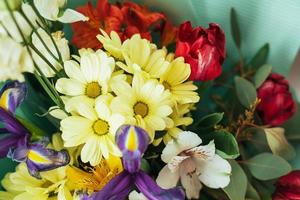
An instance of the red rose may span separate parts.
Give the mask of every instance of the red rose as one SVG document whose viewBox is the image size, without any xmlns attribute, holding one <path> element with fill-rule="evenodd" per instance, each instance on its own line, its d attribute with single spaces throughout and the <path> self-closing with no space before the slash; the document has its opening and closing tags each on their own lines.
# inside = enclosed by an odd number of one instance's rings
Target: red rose
<svg viewBox="0 0 300 200">
<path fill-rule="evenodd" d="M 258 90 L 258 97 L 261 101 L 257 108 L 259 114 L 263 120 L 265 124 L 276 126 L 283 124 L 286 121 L 296 112 L 296 105 L 290 92 L 289 91 L 289 85 L 287 80 L 282 76 L 278 74 L 272 73 L 267 79 L 260 87 Z"/>
<path fill-rule="evenodd" d="M 273 200 L 300 200 L 300 170 L 296 170 L 280 178 L 276 184 L 276 189 L 273 195 Z"/>
<path fill-rule="evenodd" d="M 216 78 L 221 74 L 222 70 L 222 64 L 224 60 L 225 56 L 225 36 L 223 30 L 216 24 L 210 23 L 208 30 L 203 27 L 198 27 L 194 29 L 189 21 L 180 25 L 177 38 L 176 51 L 175 53 L 177 57 L 180 56 L 184 57 L 186 62 L 190 64 L 191 70 L 190 80 L 195 80 L 205 81 L 212 80 Z"/>
</svg>

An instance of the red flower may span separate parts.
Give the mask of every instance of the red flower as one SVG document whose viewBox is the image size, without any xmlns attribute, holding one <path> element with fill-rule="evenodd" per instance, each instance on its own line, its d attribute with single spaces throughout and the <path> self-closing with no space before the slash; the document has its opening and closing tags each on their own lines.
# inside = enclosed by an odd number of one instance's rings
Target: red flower
<svg viewBox="0 0 300 200">
<path fill-rule="evenodd" d="M 205 81 L 212 80 L 216 78 L 221 74 L 222 70 L 222 64 L 224 60 L 225 56 L 225 36 L 223 30 L 216 24 L 210 23 L 208 30 L 202 27 L 198 27 L 193 29 L 189 21 L 184 23 L 180 26 L 177 39 L 176 52 L 175 51 L 176 56 L 183 56 L 186 62 L 190 64 L 191 70 L 190 80 L 195 80 Z"/>
<path fill-rule="evenodd" d="M 296 170 L 280 178 L 276 184 L 276 190 L 273 195 L 273 200 L 300 200 L 300 170 Z"/>
<path fill-rule="evenodd" d="M 272 73 L 267 79 L 260 87 L 258 90 L 258 97 L 261 101 L 257 108 L 259 114 L 262 118 L 265 124 L 268 124 L 273 126 L 277 126 L 282 124 L 290 118 L 296 111 L 296 105 L 290 92 L 289 91 L 289 85 L 287 80 L 282 76 L 278 74 Z"/>
<path fill-rule="evenodd" d="M 100 33 L 99 28 L 103 29 L 108 33 L 113 30 L 117 32 L 120 32 L 123 20 L 123 16 L 120 9 L 116 6 L 109 4 L 107 0 L 98 0 L 97 8 L 93 8 L 92 4 L 89 2 L 87 5 L 77 8 L 77 11 L 82 12 L 85 16 L 89 17 L 89 21 L 83 22 L 77 22 L 72 24 L 72 28 L 74 33 L 72 41 L 76 47 L 80 48 L 89 48 L 98 49 L 102 47 L 102 45 L 96 37 Z"/>
<path fill-rule="evenodd" d="M 97 40 L 96 36 L 100 33 L 99 29 L 102 29 L 109 33 L 113 31 L 117 32 L 123 41 L 132 36 L 133 34 L 140 33 L 142 38 L 150 40 L 152 39 L 150 30 L 156 26 L 163 20 L 165 20 L 165 16 L 160 13 L 151 12 L 147 9 L 134 3 L 130 2 L 126 2 L 123 4 L 117 4 L 115 5 L 108 3 L 108 0 L 98 0 L 97 8 L 94 8 L 90 2 L 87 5 L 77 8 L 78 11 L 89 17 L 89 21 L 85 22 L 77 22 L 72 24 L 72 28 L 74 33 L 72 41 L 76 47 L 81 48 L 89 48 L 98 49 L 102 47 L 102 44 Z"/>
</svg>

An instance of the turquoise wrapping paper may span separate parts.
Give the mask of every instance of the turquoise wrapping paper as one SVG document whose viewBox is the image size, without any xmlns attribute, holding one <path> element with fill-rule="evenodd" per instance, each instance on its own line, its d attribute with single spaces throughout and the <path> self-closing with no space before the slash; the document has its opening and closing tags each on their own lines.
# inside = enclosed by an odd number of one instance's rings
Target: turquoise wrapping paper
<svg viewBox="0 0 300 200">
<path fill-rule="evenodd" d="M 258 49 L 266 42 L 270 43 L 271 48 L 269 62 L 274 66 L 274 70 L 287 76 L 300 45 L 300 1 L 292 0 L 281 1 L 277 0 L 270 1 L 266 0 L 251 0 L 247 1 L 227 0 L 228 1 L 220 0 L 137 0 L 136 2 L 143 4 L 144 3 L 154 10 L 166 12 L 172 21 L 178 24 L 186 20 L 191 20 L 195 26 L 200 25 L 207 26 L 209 22 L 214 22 L 220 24 L 226 33 L 227 39 L 227 44 L 228 56 L 233 59 L 237 58 L 237 52 L 230 35 L 230 22 L 229 18 L 230 8 L 234 7 L 238 14 L 242 36 L 242 49 L 243 53 L 247 58 L 251 58 Z M 14 171 L 15 164 L 11 161 L 3 158 L 0 162 L 0 180 L 9 171 Z M 68 6 L 74 8 L 77 6 L 85 4 L 88 0 L 69 0 Z M 69 38 L 71 34 L 70 29 L 66 29 Z M 94 4 L 97 1 L 93 0 Z"/>
</svg>

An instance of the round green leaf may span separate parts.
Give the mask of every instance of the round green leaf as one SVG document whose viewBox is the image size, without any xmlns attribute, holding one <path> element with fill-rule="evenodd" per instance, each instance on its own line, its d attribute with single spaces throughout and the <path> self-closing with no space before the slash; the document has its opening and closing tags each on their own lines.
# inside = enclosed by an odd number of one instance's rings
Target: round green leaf
<svg viewBox="0 0 300 200">
<path fill-rule="evenodd" d="M 253 79 L 255 87 L 258 88 L 262 85 L 262 84 L 267 78 L 271 72 L 272 70 L 272 66 L 268 64 L 267 64 L 265 65 L 264 65 L 258 69 Z"/>
<path fill-rule="evenodd" d="M 261 66 L 267 62 L 267 60 L 269 52 L 269 44 L 267 43 L 263 46 L 262 46 L 251 60 L 249 64 L 249 68 L 250 67 L 253 69 L 257 69 Z"/>
<path fill-rule="evenodd" d="M 239 76 L 235 77 L 235 87 L 238 99 L 242 105 L 248 108 L 255 102 L 257 95 L 256 90 L 253 84 L 247 80 L 241 77 L 237 77 Z"/>
<path fill-rule="evenodd" d="M 214 113 L 203 117 L 203 118 L 200 119 L 197 126 L 200 128 L 209 128 L 214 126 L 220 122 L 223 118 L 224 113 Z"/>
<path fill-rule="evenodd" d="M 245 199 L 246 192 L 247 186 L 247 178 L 243 170 L 235 160 L 231 160 L 228 162 L 230 162 L 232 169 L 232 174 L 230 178 L 230 182 L 228 186 L 225 188 L 223 188 L 224 191 L 227 195 L 230 200 L 240 200 Z"/>
<path fill-rule="evenodd" d="M 277 178 L 282 176 L 290 172 L 292 169 L 290 165 L 287 161 L 280 157 L 272 154 L 270 153 L 264 153 L 257 155 L 245 162 L 251 173 L 254 177 L 260 180 L 269 180 Z"/>
</svg>

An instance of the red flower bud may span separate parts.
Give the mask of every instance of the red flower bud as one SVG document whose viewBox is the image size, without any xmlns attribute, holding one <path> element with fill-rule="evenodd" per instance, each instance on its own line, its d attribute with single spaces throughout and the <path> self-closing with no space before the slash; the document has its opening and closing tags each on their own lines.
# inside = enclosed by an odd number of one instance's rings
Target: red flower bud
<svg viewBox="0 0 300 200">
<path fill-rule="evenodd" d="M 198 27 L 193 29 L 189 21 L 182 24 L 179 28 L 177 39 L 176 51 L 175 53 L 177 57 L 181 56 L 184 57 L 186 62 L 190 64 L 191 70 L 190 80 L 195 80 L 205 81 L 212 80 L 216 78 L 221 74 L 222 70 L 222 64 L 224 60 L 225 56 L 225 36 L 223 30 L 216 24 L 210 23 L 208 30 L 203 27 Z"/>
<path fill-rule="evenodd" d="M 260 87 L 258 90 L 258 98 L 261 99 L 261 103 L 258 105 L 257 110 L 259 114 L 263 120 L 265 124 L 276 126 L 283 124 L 286 121 L 296 112 L 296 105 L 291 94 L 289 90 L 289 85 L 287 80 L 282 76 L 278 74 L 272 73 L 267 79 Z"/>
<path fill-rule="evenodd" d="M 280 178 L 276 184 L 276 189 L 273 195 L 273 200 L 300 200 L 300 170 L 296 170 Z"/>
</svg>

